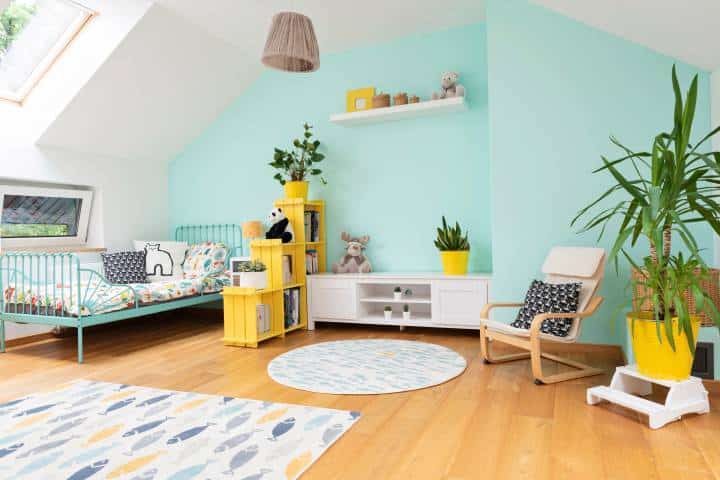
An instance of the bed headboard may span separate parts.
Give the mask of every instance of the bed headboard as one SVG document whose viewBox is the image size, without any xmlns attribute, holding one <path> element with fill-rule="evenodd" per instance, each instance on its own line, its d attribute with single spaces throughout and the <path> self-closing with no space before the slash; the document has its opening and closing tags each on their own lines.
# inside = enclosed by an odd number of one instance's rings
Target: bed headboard
<svg viewBox="0 0 720 480">
<path fill-rule="evenodd" d="M 177 227 L 175 231 L 175 240 L 194 244 L 208 241 L 222 243 L 228 246 L 229 252 L 229 257 L 239 256 L 243 256 L 243 244 L 242 230 L 240 225 L 228 224 L 208 224 L 206 225 L 182 225 Z"/>
</svg>

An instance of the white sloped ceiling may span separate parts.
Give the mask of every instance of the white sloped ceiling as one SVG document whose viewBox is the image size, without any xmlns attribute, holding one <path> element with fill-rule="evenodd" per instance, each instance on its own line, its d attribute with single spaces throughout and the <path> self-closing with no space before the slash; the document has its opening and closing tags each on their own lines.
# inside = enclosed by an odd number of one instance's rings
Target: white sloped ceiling
<svg viewBox="0 0 720 480">
<path fill-rule="evenodd" d="M 720 41 L 720 0 L 692 0 L 688 1 L 666 0 L 611 0 L 595 1 L 563 0 L 532 0 L 533 2 L 591 26 L 639 44 L 707 70 L 717 69 L 720 65 L 720 48 L 716 48 Z"/>
<path fill-rule="evenodd" d="M 160 0 L 151 8 L 92 78 L 40 137 L 39 144 L 122 158 L 144 158 L 154 161 L 167 161 L 203 131 L 232 100 L 242 93 L 262 72 L 260 56 L 272 15 L 278 11 L 296 8 L 313 18 L 322 53 L 330 53 L 406 35 L 481 21 L 484 17 L 484 2 L 480 0 L 450 0 L 434 2 L 371 0 L 361 3 L 350 1 L 304 0 L 293 3 L 270 0 L 215 0 L 204 2 L 193 0 Z"/>
<path fill-rule="evenodd" d="M 414 0 L 332 0 L 216 0 L 200 2 L 196 0 L 158 0 L 73 99 L 49 125 L 39 139 L 40 144 L 115 157 L 167 161 L 186 146 L 261 74 L 263 68 L 259 59 L 272 15 L 281 10 L 299 10 L 313 19 L 322 53 L 331 53 L 407 35 L 482 21 L 485 16 L 485 0 L 418 1 Z M 531 0 L 536 3 L 591 26 L 707 69 L 720 67 L 720 49 L 714 48 L 720 40 L 720 30 L 714 25 L 720 16 L 720 0 L 696 0 L 692 2 L 673 2 L 669 0 L 610 0 L 599 2 L 568 0 Z"/>
</svg>

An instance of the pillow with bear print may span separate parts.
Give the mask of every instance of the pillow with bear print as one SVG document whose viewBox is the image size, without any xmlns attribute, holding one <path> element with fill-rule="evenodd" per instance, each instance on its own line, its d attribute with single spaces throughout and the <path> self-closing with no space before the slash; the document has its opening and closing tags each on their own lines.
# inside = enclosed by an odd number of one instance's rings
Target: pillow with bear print
<svg viewBox="0 0 720 480">
<path fill-rule="evenodd" d="M 544 313 L 573 313 L 577 311 L 582 284 L 578 282 L 558 284 L 546 283 L 535 279 L 531 284 L 525 298 L 524 306 L 520 310 L 515 321 L 510 324 L 517 328 L 529 329 L 535 316 Z M 569 333 L 574 319 L 552 318 L 544 321 L 541 327 L 541 332 L 565 338 Z"/>
</svg>

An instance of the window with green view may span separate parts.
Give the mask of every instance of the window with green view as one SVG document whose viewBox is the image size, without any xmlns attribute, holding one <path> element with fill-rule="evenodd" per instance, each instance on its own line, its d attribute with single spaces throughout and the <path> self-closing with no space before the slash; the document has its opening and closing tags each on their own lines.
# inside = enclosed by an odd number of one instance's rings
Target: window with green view
<svg viewBox="0 0 720 480">
<path fill-rule="evenodd" d="M 67 237 L 77 235 L 82 199 L 70 198 L 17 195 L 4 195 L 3 200 L 3 206 L 0 224 L 0 237 L 9 238 Z"/>
</svg>

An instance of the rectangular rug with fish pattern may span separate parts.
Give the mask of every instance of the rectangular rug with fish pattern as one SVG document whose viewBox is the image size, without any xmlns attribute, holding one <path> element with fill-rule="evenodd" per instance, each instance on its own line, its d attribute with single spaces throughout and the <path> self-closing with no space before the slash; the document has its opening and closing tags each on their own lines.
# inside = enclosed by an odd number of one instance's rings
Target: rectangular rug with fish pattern
<svg viewBox="0 0 720 480">
<path fill-rule="evenodd" d="M 67 384 L 53 392 L 35 395 L 0 404 L 0 478 L 25 479 L 57 479 L 180 480 L 234 478 L 246 480 L 296 479 L 357 421 L 360 414 L 355 412 L 174 391 L 81 380 Z"/>
</svg>

